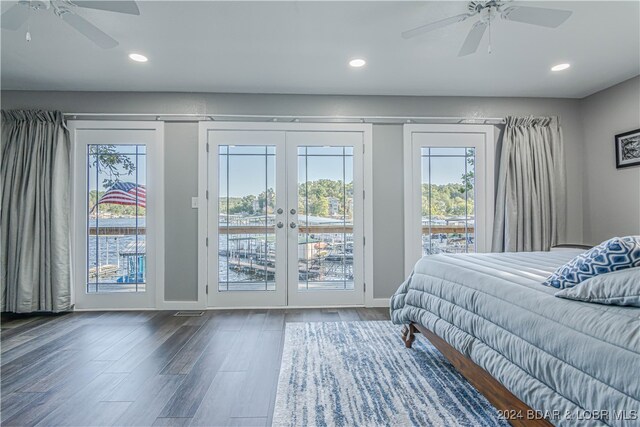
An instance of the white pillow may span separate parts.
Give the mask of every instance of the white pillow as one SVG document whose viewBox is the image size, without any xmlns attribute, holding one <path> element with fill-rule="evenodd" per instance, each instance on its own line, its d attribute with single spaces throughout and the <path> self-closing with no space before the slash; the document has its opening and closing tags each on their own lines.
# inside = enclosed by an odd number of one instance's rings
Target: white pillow
<svg viewBox="0 0 640 427">
<path fill-rule="evenodd" d="M 566 288 L 556 293 L 555 296 L 574 300 L 587 302 L 611 305 L 629 306 L 640 307 L 640 267 L 637 267 L 599 275 L 591 278 L 571 288 Z"/>
</svg>

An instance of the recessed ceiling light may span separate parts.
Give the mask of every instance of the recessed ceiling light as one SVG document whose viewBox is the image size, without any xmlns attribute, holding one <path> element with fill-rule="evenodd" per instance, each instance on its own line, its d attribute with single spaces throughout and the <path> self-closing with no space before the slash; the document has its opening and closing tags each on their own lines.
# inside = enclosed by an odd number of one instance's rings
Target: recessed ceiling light
<svg viewBox="0 0 640 427">
<path fill-rule="evenodd" d="M 139 62 L 147 62 L 148 60 L 149 59 L 145 56 L 137 53 L 131 53 L 130 55 L 129 53 L 129 58 L 134 61 Z"/>
<path fill-rule="evenodd" d="M 568 63 L 563 63 L 556 65 L 551 68 L 551 71 L 561 71 L 570 68 L 570 64 Z"/>
<path fill-rule="evenodd" d="M 358 68 L 362 67 L 366 65 L 366 61 L 365 60 L 360 58 L 356 58 L 349 61 L 349 64 L 351 67 Z"/>
</svg>

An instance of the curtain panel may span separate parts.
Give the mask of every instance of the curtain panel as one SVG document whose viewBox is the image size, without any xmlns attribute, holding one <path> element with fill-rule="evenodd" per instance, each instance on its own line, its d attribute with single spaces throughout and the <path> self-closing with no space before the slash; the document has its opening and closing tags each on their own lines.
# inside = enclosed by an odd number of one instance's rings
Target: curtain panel
<svg viewBox="0 0 640 427">
<path fill-rule="evenodd" d="M 562 131 L 556 118 L 507 117 L 499 165 L 492 247 L 493 252 L 548 251 L 560 238 L 564 237 L 566 216 L 566 182 Z"/>
<path fill-rule="evenodd" d="M 70 195 L 70 146 L 69 135 L 61 112 L 12 110 L 2 112 L 0 177 L 2 181 L 0 190 L 1 262 L 1 311 L 22 313 L 39 311 L 58 312 L 71 309 Z"/>
</svg>

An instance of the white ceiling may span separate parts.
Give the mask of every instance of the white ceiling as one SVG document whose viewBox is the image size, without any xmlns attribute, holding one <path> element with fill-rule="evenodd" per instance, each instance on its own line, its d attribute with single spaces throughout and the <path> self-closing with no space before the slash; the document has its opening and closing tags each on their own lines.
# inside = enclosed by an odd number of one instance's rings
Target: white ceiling
<svg viewBox="0 0 640 427">
<path fill-rule="evenodd" d="M 50 12 L 40 11 L 30 17 L 31 43 L 25 41 L 25 26 L 16 32 L 1 30 L 1 83 L 3 89 L 45 90 L 164 91 L 263 93 L 482 96 L 582 97 L 640 74 L 640 1 L 517 2 L 521 4 L 572 10 L 573 14 L 560 28 L 552 29 L 499 20 L 492 27 L 493 53 L 487 54 L 487 36 L 475 55 L 460 58 L 456 56 L 474 20 L 467 21 L 409 40 L 400 38 L 401 31 L 466 11 L 466 2 L 237 2 L 139 1 L 140 17 L 83 9 L 78 12 L 121 43 L 110 51 L 98 48 Z M 346 64 L 352 57 L 365 57 L 369 63 L 364 69 L 352 69 Z M 149 56 L 148 64 L 130 62 L 126 54 L 135 51 Z M 573 66 L 565 72 L 553 73 L 548 69 L 559 62 L 570 62 Z M 2 1 L 3 12 L 16 2 Z"/>
</svg>

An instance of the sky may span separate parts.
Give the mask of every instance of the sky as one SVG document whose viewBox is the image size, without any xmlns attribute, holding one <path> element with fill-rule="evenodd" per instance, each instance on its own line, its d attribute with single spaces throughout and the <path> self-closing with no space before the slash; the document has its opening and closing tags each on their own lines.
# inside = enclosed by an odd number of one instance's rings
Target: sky
<svg viewBox="0 0 640 427">
<path fill-rule="evenodd" d="M 136 162 L 135 149 L 135 145 L 119 145 L 118 148 L 118 153 L 126 154 L 137 166 L 137 171 L 133 173 L 128 175 L 121 166 L 116 169 L 121 173 L 119 180 L 123 182 L 136 182 L 136 172 L 137 172 L 137 180 L 138 184 L 146 185 L 146 155 L 139 155 L 137 163 Z M 109 190 L 103 186 L 103 180 L 109 178 L 109 174 L 102 168 L 98 169 L 90 165 L 88 173 L 90 190 L 96 190 L 96 178 L 98 178 L 98 190 L 101 191 Z M 93 163 L 93 157 L 88 161 Z M 98 172 L 98 177 L 96 177 L 96 172 Z M 140 153 L 143 150 L 139 150 Z"/>
<path fill-rule="evenodd" d="M 461 178 L 465 171 L 465 157 L 431 157 L 431 184 L 438 185 L 453 183 L 463 183 Z M 429 157 L 422 157 L 422 183 L 429 183 Z M 469 171 L 471 170 L 469 166 L 467 166 Z"/>
<path fill-rule="evenodd" d="M 259 155 L 231 156 L 228 173 L 230 185 L 229 192 L 229 197 L 242 197 L 248 195 L 258 195 L 267 188 L 275 188 L 275 155 L 269 155 L 265 164 L 265 154 Z M 298 182 L 304 182 L 305 178 L 312 182 L 320 179 L 341 180 L 345 179 L 347 183 L 353 181 L 353 156 L 345 157 L 344 168 L 342 156 L 302 156 L 298 155 Z M 431 183 L 438 185 L 450 183 L 461 183 L 461 177 L 464 172 L 465 159 L 461 157 L 431 157 Z M 222 155 L 220 159 L 220 197 L 226 196 L 227 176 L 226 156 Z M 140 156 L 137 164 L 139 184 L 146 184 L 146 156 Z M 429 157 L 422 157 L 422 178 L 424 183 L 429 182 Z M 89 175 L 91 190 L 96 188 L 95 168 L 90 168 Z M 136 182 L 135 174 L 128 176 L 124 174 L 119 178 L 123 181 Z M 101 182 L 109 175 L 103 172 L 99 178 L 99 190 L 106 191 Z M 132 146 L 121 146 L 120 153 L 132 153 Z M 129 156 L 133 161 L 136 156 Z M 268 175 L 264 174 L 268 169 Z"/>
<path fill-rule="evenodd" d="M 265 155 L 259 156 L 230 156 L 228 171 L 226 161 L 228 156 L 220 156 L 220 165 L 219 169 L 220 181 L 220 197 L 226 197 L 227 179 L 227 173 L 229 177 L 229 197 L 241 197 L 252 194 L 257 195 L 269 188 L 275 188 L 275 156 L 269 156 L 265 165 Z M 334 156 L 328 157 L 306 156 L 306 169 L 305 165 L 305 156 L 298 156 L 298 182 L 313 181 L 321 179 L 338 180 L 344 180 L 348 183 L 353 180 L 353 157 L 349 156 L 345 158 L 344 167 L 342 157 Z M 265 177 L 267 169 L 269 174 Z"/>
</svg>

